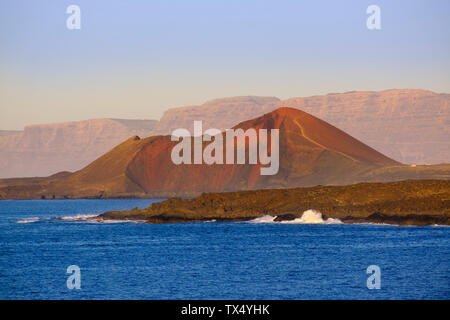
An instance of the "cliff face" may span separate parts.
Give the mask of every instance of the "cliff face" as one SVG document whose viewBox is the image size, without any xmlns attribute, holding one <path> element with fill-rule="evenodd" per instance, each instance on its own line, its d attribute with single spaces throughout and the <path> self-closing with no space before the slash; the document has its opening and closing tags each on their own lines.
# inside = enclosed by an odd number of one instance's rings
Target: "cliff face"
<svg viewBox="0 0 450 320">
<path fill-rule="evenodd" d="M 8 134 L 0 135 L 0 177 L 47 176 L 59 171 L 73 171 L 78 170 L 126 139 L 133 135 L 147 135 L 153 129 L 157 122 L 153 120 L 99 119 L 75 122 L 27 126 L 24 131 L 15 132 Z"/>
</svg>

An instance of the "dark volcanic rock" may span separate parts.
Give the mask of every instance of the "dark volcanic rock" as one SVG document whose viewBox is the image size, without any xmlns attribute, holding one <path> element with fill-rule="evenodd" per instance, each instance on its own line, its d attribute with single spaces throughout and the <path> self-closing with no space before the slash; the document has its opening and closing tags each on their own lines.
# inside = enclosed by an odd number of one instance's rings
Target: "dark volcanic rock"
<svg viewBox="0 0 450 320">
<path fill-rule="evenodd" d="M 428 180 L 410 180 L 401 182 L 379 183 L 363 183 L 346 186 L 321 186 L 306 188 L 262 190 L 221 193 L 208 193 L 192 199 L 171 198 L 165 201 L 153 204 L 149 207 L 141 210 L 120 211 L 106 212 L 98 217 L 106 219 L 130 219 L 145 220 L 150 223 L 194 222 L 201 221 L 246 221 L 267 215 L 276 216 L 275 221 L 291 220 L 301 217 L 304 211 L 311 209 L 318 210 L 323 214 L 323 218 L 337 218 L 348 223 L 359 223 L 363 222 L 397 224 L 402 225 L 430 225 L 435 224 L 450 225 L 450 181 Z"/>
</svg>

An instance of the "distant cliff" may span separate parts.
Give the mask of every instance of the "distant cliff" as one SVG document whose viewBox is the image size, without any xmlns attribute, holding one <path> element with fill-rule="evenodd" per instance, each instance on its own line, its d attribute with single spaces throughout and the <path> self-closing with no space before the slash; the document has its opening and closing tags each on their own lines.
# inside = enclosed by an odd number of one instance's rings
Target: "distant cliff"
<svg viewBox="0 0 450 320">
<path fill-rule="evenodd" d="M 133 135 L 148 135 L 158 121 L 151 120 L 95 119 L 77 122 L 69 122 L 63 123 L 27 126 L 24 131 L 3 132 L 0 136 L 0 177 L 48 176 L 60 171 L 74 171 L 78 170 L 126 139 Z"/>
</svg>

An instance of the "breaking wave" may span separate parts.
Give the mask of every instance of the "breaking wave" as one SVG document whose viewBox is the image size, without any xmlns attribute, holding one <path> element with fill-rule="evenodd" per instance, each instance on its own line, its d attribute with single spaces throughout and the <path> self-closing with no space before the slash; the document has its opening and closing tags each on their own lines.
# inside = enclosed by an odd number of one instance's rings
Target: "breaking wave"
<svg viewBox="0 0 450 320">
<path fill-rule="evenodd" d="M 47 222 L 61 222 L 92 223 L 122 223 L 127 222 L 142 223 L 146 221 L 134 220 L 112 220 L 97 218 L 97 215 L 87 214 L 78 214 L 80 215 L 71 216 L 55 217 L 45 218 L 33 217 L 21 219 L 16 223 L 24 223 Z"/>
<path fill-rule="evenodd" d="M 72 216 L 65 216 L 60 218 L 56 218 L 56 219 L 67 220 L 91 220 L 98 216 L 96 215 L 92 215 L 84 214 L 86 215 L 78 214 L 80 215 Z"/>
<path fill-rule="evenodd" d="M 247 222 L 254 223 L 269 223 L 276 222 L 273 220 L 277 217 L 275 216 L 266 215 L 249 221 Z"/>
<path fill-rule="evenodd" d="M 303 212 L 302 216 L 293 220 L 278 221 L 274 221 L 277 217 L 268 215 L 257 218 L 248 222 L 252 223 L 273 223 L 296 224 L 342 224 L 342 220 L 331 218 L 324 220 L 321 212 L 314 210 L 310 209 Z"/>
<path fill-rule="evenodd" d="M 40 220 L 40 218 L 36 217 L 31 217 L 29 218 L 25 218 L 21 220 L 17 221 L 17 223 L 32 223 Z"/>
</svg>

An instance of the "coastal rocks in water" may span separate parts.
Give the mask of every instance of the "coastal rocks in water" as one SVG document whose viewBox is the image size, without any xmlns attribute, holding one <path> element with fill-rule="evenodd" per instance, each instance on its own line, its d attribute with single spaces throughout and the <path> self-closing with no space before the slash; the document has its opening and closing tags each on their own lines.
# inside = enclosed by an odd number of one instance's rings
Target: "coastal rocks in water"
<svg viewBox="0 0 450 320">
<path fill-rule="evenodd" d="M 450 225 L 450 181 L 432 180 L 409 180 L 400 182 L 378 183 L 362 183 L 345 186 L 320 186 L 305 188 L 263 190 L 218 193 L 206 193 L 191 199 L 172 198 L 162 202 L 156 203 L 145 209 L 135 209 L 128 211 L 113 211 L 102 214 L 98 218 L 109 219 L 129 219 L 144 220 L 150 223 L 196 222 L 216 220 L 217 221 L 248 221 L 267 216 L 271 216 L 272 221 L 293 222 L 317 221 L 333 223 L 339 220 L 345 223 L 359 223 L 363 222 L 396 224 L 401 225 L 431 225 L 435 224 Z M 311 211 L 303 218 L 303 214 L 313 207 L 316 212 Z"/>
<path fill-rule="evenodd" d="M 141 139 L 137 136 L 132 137 L 108 152 L 81 170 L 62 177 L 7 179 L 0 179 L 0 198 L 5 199 L 36 199 L 145 197 L 150 198 L 187 197 L 197 196 L 204 192 L 225 192 L 249 190 L 306 187 L 321 185 L 347 185 L 360 182 L 376 182 L 399 181 L 409 179 L 439 179 L 448 180 L 450 175 L 450 164 L 430 166 L 415 166 L 403 165 L 387 157 L 335 127 L 305 112 L 291 108 L 280 108 L 260 117 L 239 123 L 233 130 L 253 131 L 279 129 L 279 170 L 274 175 L 261 175 L 261 169 L 269 166 L 258 164 L 221 163 L 207 164 L 174 164 L 171 155 L 174 147 L 178 142 L 172 141 L 170 136 L 155 136 Z M 235 138 L 233 150 L 238 150 L 238 139 Z M 191 143 L 191 155 L 194 154 L 195 143 Z M 208 141 L 204 141 L 202 148 L 209 147 Z M 224 142 L 226 140 L 226 132 L 222 132 Z M 245 154 L 249 154 L 247 142 Z"/>
</svg>

